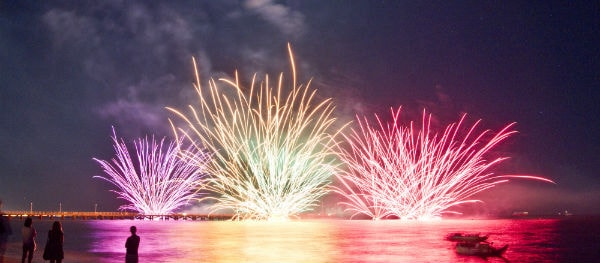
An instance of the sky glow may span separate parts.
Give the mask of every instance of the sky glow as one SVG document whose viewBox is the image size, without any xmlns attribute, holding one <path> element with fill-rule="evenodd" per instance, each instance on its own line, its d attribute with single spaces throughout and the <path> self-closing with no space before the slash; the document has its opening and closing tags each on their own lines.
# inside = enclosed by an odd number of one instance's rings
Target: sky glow
<svg viewBox="0 0 600 263">
<path fill-rule="evenodd" d="M 503 213 L 519 210 L 548 215 L 568 210 L 575 214 L 600 214 L 600 163 L 596 160 L 600 153 L 600 119 L 593 113 L 600 112 L 598 21 L 599 1 L 575 1 L 568 4 L 540 2 L 500 2 L 346 1 L 343 5 L 336 1 L 189 1 L 3 1 L 0 10 L 1 82 L 0 105 L 0 146 L 6 150 L 0 153 L 0 195 L 5 210 L 24 210 L 65 211 L 117 211 L 124 201 L 116 198 L 109 185 L 92 177 L 104 173 L 93 157 L 113 157 L 114 151 L 106 133 L 112 125 L 126 141 L 151 135 L 173 139 L 173 132 L 167 120 L 174 115 L 164 107 L 170 106 L 188 114 L 187 105 L 194 105 L 201 115 L 197 94 L 191 86 L 194 76 L 191 57 L 197 58 L 199 75 L 203 77 L 204 93 L 209 96 L 209 78 L 214 78 L 231 100 L 236 102 L 234 89 L 220 78 L 235 82 L 234 69 L 238 70 L 242 86 L 249 87 L 254 73 L 262 79 L 267 71 L 275 88 L 279 72 L 284 72 L 288 84 L 289 60 L 283 51 L 287 43 L 294 44 L 297 72 L 314 78 L 309 86 L 319 91 L 315 100 L 331 97 L 335 104 L 335 118 L 342 123 L 355 120 L 355 116 L 387 116 L 390 108 L 402 107 L 402 120 L 420 122 L 423 108 L 433 115 L 432 127 L 455 122 L 466 112 L 472 120 L 483 119 L 487 128 L 497 129 L 511 122 L 517 122 L 519 132 L 507 141 L 511 159 L 500 166 L 508 171 L 553 179 L 557 185 L 538 185 L 538 181 L 504 184 L 476 196 L 487 203 L 472 205 Z M 325 203 L 338 195 L 326 195 Z M 284 85 L 286 97 L 291 85 Z"/>
</svg>

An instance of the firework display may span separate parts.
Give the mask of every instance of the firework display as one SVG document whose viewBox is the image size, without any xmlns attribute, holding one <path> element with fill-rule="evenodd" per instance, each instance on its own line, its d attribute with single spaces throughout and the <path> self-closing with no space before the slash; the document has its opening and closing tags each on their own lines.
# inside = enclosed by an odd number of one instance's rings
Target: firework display
<svg viewBox="0 0 600 263">
<path fill-rule="evenodd" d="M 106 175 L 94 177 L 105 180 L 116 186 L 118 190 L 112 190 L 120 198 L 129 202 L 118 209 L 135 211 L 147 215 L 167 215 L 186 204 L 190 200 L 198 196 L 198 189 L 203 188 L 205 163 L 209 160 L 208 156 L 199 148 L 191 146 L 184 149 L 185 155 L 181 154 L 180 144 L 173 142 L 167 144 L 164 138 L 159 141 L 140 138 L 134 142 L 136 156 L 131 155 L 123 139 L 118 140 L 113 128 L 113 134 L 112 138 L 116 157 L 109 161 L 93 158 L 99 163 Z"/>
<path fill-rule="evenodd" d="M 413 123 L 407 126 L 400 125 L 400 108 L 392 111 L 392 123 L 385 123 L 376 115 L 376 125 L 371 125 L 366 118 L 362 120 L 357 117 L 358 128 L 344 136 L 349 145 L 347 149 L 342 149 L 341 158 L 348 169 L 337 176 L 340 182 L 334 190 L 347 198 L 342 204 L 355 216 L 361 214 L 371 217 L 375 220 L 384 218 L 419 219 L 439 218 L 443 213 L 458 213 L 449 209 L 456 205 L 480 201 L 469 198 L 473 195 L 505 182 L 512 178 L 525 178 L 553 182 L 545 178 L 522 175 L 496 175 L 490 169 L 507 158 L 503 157 L 487 160 L 486 155 L 497 145 L 516 132 L 512 129 L 515 124 L 510 124 L 494 134 L 489 130 L 478 133 L 479 120 L 470 127 L 463 127 L 464 115 L 457 123 L 449 124 L 440 135 L 431 130 L 431 116 L 424 112 L 420 129 L 415 128 Z"/>
<path fill-rule="evenodd" d="M 167 108 L 186 123 L 180 127 L 174 127 L 175 132 L 181 137 L 200 142 L 213 155 L 207 167 L 209 175 L 207 189 L 217 195 L 208 198 L 215 202 L 211 210 L 232 211 L 235 219 L 255 219 L 262 220 L 285 219 L 310 210 L 318 204 L 319 198 L 328 192 L 330 180 L 339 167 L 336 137 L 342 128 L 338 128 L 334 125 L 336 120 L 332 115 L 334 108 L 330 98 L 318 102 L 315 90 L 310 89 L 310 81 L 305 85 L 297 85 L 295 67 L 291 49 L 289 49 L 293 77 L 290 87 L 286 89 L 282 73 L 275 84 L 271 82 L 268 75 L 259 84 L 255 75 L 249 87 L 241 86 L 237 72 L 234 79 L 219 79 L 220 87 L 215 80 L 209 81 L 208 92 L 202 89 L 196 68 L 196 88 L 200 103 L 199 107 L 190 106 L 188 113 L 172 108 Z"/>
</svg>

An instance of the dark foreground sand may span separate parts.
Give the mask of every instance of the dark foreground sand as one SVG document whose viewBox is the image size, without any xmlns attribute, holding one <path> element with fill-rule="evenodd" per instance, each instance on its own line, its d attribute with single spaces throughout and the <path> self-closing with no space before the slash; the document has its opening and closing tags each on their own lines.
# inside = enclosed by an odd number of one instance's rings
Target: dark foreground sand
<svg viewBox="0 0 600 263">
<path fill-rule="evenodd" d="M 65 259 L 61 262 L 66 263 L 75 262 L 79 263 L 83 262 L 90 263 L 100 263 L 103 261 L 96 256 L 92 255 L 88 253 L 81 253 L 83 252 L 65 250 Z M 21 261 L 22 251 L 21 242 L 9 242 L 6 253 L 4 257 L 4 263 L 20 263 Z M 42 256 L 43 252 L 44 241 L 41 245 L 38 240 L 38 246 L 36 250 L 32 261 L 37 263 L 42 262 L 49 262 L 43 260 Z"/>
</svg>

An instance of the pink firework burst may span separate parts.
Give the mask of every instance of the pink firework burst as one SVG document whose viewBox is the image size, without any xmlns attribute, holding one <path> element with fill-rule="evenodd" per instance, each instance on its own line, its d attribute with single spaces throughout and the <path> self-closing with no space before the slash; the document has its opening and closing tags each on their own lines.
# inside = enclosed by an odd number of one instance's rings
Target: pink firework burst
<svg viewBox="0 0 600 263">
<path fill-rule="evenodd" d="M 189 200 L 197 197 L 198 189 L 203 188 L 205 164 L 209 158 L 207 154 L 191 146 L 186 149 L 180 149 L 178 144 L 172 142 L 167 145 L 164 138 L 158 142 L 153 138 L 150 142 L 147 138 L 134 141 L 136 153 L 135 157 L 130 154 L 124 141 L 118 139 L 113 128 L 113 140 L 116 157 L 109 161 L 94 158 L 102 167 L 107 176 L 95 176 L 95 178 L 103 179 L 116 186 L 118 190 L 112 190 L 120 198 L 129 202 L 118 209 L 123 210 L 130 210 L 149 215 L 166 215 L 186 204 Z"/>
<path fill-rule="evenodd" d="M 384 123 L 376 116 L 377 125 L 373 126 L 365 119 L 357 118 L 359 128 L 344 137 L 351 147 L 342 150 L 341 158 L 348 168 L 337 176 L 341 185 L 333 189 L 347 198 L 343 203 L 354 216 L 363 214 L 376 220 L 389 217 L 397 217 L 403 219 L 423 219 L 438 218 L 444 213 L 458 213 L 448 209 L 462 203 L 481 202 L 470 198 L 475 194 L 505 182 L 511 177 L 551 181 L 543 177 L 514 175 L 496 175 L 490 169 L 508 157 L 502 157 L 487 161 L 484 156 L 498 144 L 515 133 L 513 122 L 494 134 L 489 130 L 478 133 L 479 120 L 469 128 L 463 126 L 465 115 L 457 122 L 448 125 L 441 134 L 435 133 L 431 130 L 431 115 L 423 114 L 421 130 L 417 130 L 412 123 L 408 126 L 402 126 L 399 121 L 400 109 L 392 111 L 393 123 Z"/>
</svg>

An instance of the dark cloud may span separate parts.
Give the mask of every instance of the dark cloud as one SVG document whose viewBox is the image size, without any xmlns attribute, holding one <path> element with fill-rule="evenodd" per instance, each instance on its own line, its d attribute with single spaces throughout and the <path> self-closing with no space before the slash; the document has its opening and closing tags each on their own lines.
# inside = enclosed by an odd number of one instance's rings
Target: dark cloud
<svg viewBox="0 0 600 263">
<path fill-rule="evenodd" d="M 257 14 L 270 23 L 275 27 L 279 28 L 285 36 L 294 38 L 301 37 L 304 32 L 304 16 L 302 13 L 293 10 L 282 4 L 278 4 L 268 0 L 248 0 L 244 2 L 244 7 L 248 9 L 249 11 Z"/>
<path fill-rule="evenodd" d="M 260 31 L 266 31 L 273 38 L 299 37 L 304 30 L 303 15 L 283 5 L 267 1 L 247 1 L 240 5 L 199 2 L 188 7 L 163 3 L 150 4 L 142 1 L 110 1 L 93 4 L 65 4 L 51 7 L 41 15 L 41 20 L 48 29 L 54 52 L 75 52 L 77 57 L 69 61 L 84 69 L 87 78 L 94 82 L 82 88 L 91 89 L 90 94 L 111 92 L 112 97 L 96 108 L 99 117 L 132 126 L 145 126 L 164 134 L 164 107 L 170 105 L 186 105 L 193 102 L 184 90 L 190 88 L 191 57 L 197 56 L 203 76 L 207 78 L 224 74 L 213 71 L 211 59 L 221 60 L 204 43 L 221 34 L 219 26 L 233 27 L 234 34 L 221 40 L 229 41 L 238 37 L 242 38 L 219 47 L 233 53 L 226 55 L 238 62 L 245 75 L 250 76 L 255 73 L 267 73 L 263 70 L 280 68 L 285 59 L 285 42 L 281 41 L 266 45 L 245 45 L 243 40 L 267 37 Z M 247 26 L 244 22 L 264 23 L 265 29 Z M 226 74 L 231 74 L 237 66 L 228 63 Z M 239 33 L 245 30 L 253 30 L 252 34 Z M 274 52 L 274 44 L 278 46 Z"/>
</svg>

